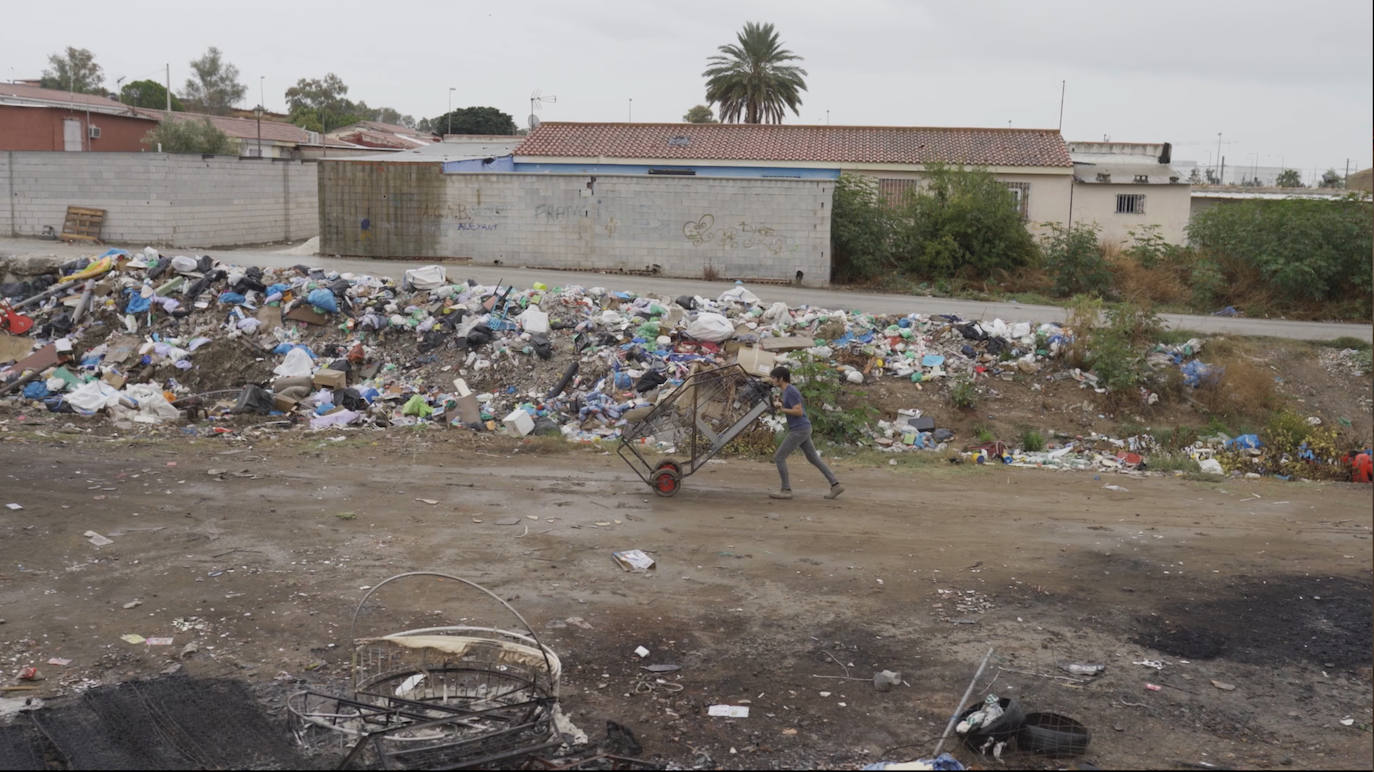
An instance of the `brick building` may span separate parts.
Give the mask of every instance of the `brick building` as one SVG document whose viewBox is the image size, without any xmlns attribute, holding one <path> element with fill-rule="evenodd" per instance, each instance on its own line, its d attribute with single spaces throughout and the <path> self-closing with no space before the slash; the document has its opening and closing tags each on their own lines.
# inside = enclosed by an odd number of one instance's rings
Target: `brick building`
<svg viewBox="0 0 1374 772">
<path fill-rule="evenodd" d="M 104 96 L 72 93 L 24 84 L 0 83 L 0 150 L 134 152 L 146 149 L 140 140 L 159 123 L 156 117 L 140 114 L 132 108 Z"/>
</svg>

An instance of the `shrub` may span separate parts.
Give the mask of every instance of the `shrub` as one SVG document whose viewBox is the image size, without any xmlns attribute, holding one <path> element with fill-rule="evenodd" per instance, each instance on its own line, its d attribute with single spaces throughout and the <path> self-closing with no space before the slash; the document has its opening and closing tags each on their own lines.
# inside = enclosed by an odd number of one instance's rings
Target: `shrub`
<svg viewBox="0 0 1374 772">
<path fill-rule="evenodd" d="M 160 152 L 173 153 L 227 154 L 232 152 L 232 142 L 228 135 L 213 126 L 207 117 L 200 120 L 175 118 L 169 117 L 147 133 L 141 142 L 154 150 L 161 148 Z"/>
<path fill-rule="evenodd" d="M 1069 323 L 1075 337 L 1069 353 L 1070 361 L 1080 367 L 1089 367 L 1098 377 L 1100 385 L 1119 397 L 1134 388 L 1146 384 L 1152 374 L 1146 362 L 1146 355 L 1162 333 L 1162 322 L 1150 308 L 1128 302 L 1106 306 L 1104 325 L 1101 310 L 1104 306 L 1099 300 L 1078 297 L 1068 311 Z"/>
<path fill-rule="evenodd" d="M 972 433 L 979 443 L 985 443 L 995 441 L 995 435 L 991 429 L 985 424 L 977 424 L 972 429 Z"/>
<path fill-rule="evenodd" d="M 1035 244 L 1022 221 L 1019 205 L 1008 187 L 984 169 L 960 169 L 932 163 L 921 188 L 906 194 L 894 210 L 894 257 L 900 269 L 922 276 L 986 277 L 995 272 L 1012 270 L 1030 264 L 1036 256 Z"/>
<path fill-rule="evenodd" d="M 961 376 L 955 379 L 950 385 L 949 396 L 951 404 L 955 407 L 962 410 L 970 410 L 976 405 L 977 397 L 976 387 L 969 378 Z"/>
<path fill-rule="evenodd" d="M 1367 318 L 1371 307 L 1371 254 L 1374 250 L 1374 205 L 1353 195 L 1334 201 L 1307 200 L 1245 201 L 1215 207 L 1197 214 L 1188 229 L 1190 244 L 1215 257 L 1232 259 L 1255 268 L 1283 303 L 1290 305 L 1306 301 L 1327 302 L 1345 300 L 1356 302 Z"/>
<path fill-rule="evenodd" d="M 1306 440 L 1312 432 L 1313 427 L 1301 416 L 1290 410 L 1282 410 L 1272 414 L 1262 433 L 1262 440 L 1270 449 L 1279 453 L 1293 453 L 1297 451 L 1302 442 Z"/>
<path fill-rule="evenodd" d="M 871 178 L 843 173 L 836 182 L 832 207 L 831 237 L 833 277 L 838 280 L 852 280 L 876 277 L 891 269 L 892 239 L 891 209 L 881 199 Z"/>
<path fill-rule="evenodd" d="M 1025 429 L 1021 432 L 1020 439 L 1021 448 L 1027 452 L 1036 452 L 1043 451 L 1045 447 L 1045 441 L 1042 435 L 1039 431 L 1032 429 Z"/>
<path fill-rule="evenodd" d="M 1152 471 L 1165 472 L 1181 471 L 1187 473 L 1200 473 L 1200 464 L 1185 453 L 1172 451 L 1153 454 L 1148 457 L 1146 464 L 1147 468 Z"/>
<path fill-rule="evenodd" d="M 1045 223 L 1049 231 L 1041 240 L 1041 249 L 1045 266 L 1053 281 L 1055 292 L 1063 296 L 1085 293 L 1106 297 L 1111 291 L 1112 275 L 1098 239 L 1096 226 L 1076 225 L 1069 227 L 1054 223 Z"/>
<path fill-rule="evenodd" d="M 867 436 L 868 426 L 878 413 L 865 399 L 865 391 L 849 388 L 841 375 L 824 360 L 804 352 L 790 355 L 794 363 L 790 368 L 794 382 L 803 397 L 815 437 L 835 443 L 850 443 L 863 441 Z"/>
</svg>

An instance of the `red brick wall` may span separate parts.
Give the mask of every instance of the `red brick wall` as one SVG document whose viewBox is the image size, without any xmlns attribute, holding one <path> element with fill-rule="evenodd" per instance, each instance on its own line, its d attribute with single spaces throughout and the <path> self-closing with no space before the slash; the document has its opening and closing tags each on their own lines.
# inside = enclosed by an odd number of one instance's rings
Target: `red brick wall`
<svg viewBox="0 0 1374 772">
<path fill-rule="evenodd" d="M 0 105 L 0 150 L 33 150 L 56 151 L 64 150 L 63 119 L 75 119 L 81 121 L 84 138 L 86 130 L 87 114 L 83 111 L 54 108 L 37 108 Z M 156 125 L 156 121 L 94 113 L 90 113 L 90 124 L 100 128 L 101 138 L 88 140 L 84 147 L 95 152 L 136 152 L 150 149 L 141 144 L 141 139 Z"/>
</svg>

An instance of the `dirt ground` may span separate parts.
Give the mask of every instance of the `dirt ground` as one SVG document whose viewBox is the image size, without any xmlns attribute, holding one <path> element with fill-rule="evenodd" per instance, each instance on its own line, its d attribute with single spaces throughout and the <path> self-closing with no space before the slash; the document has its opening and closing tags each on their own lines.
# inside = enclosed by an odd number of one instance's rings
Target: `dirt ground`
<svg viewBox="0 0 1374 772">
<path fill-rule="evenodd" d="M 349 674 L 350 615 L 367 588 L 406 570 L 442 570 L 481 583 L 509 602 L 563 661 L 563 708 L 595 742 L 611 720 L 633 731 L 647 760 L 688 768 L 850 767 L 928 755 L 984 653 L 996 651 L 973 696 L 1017 696 L 1026 711 L 1052 711 L 1075 717 L 1093 732 L 1086 759 L 1099 767 L 1235 767 L 1368 768 L 1371 755 L 1371 487 L 1252 479 L 1217 482 L 925 463 L 836 467 L 849 490 L 837 501 L 824 501 L 818 474 L 794 460 L 798 499 L 779 503 L 763 495 L 777 480 L 770 464 L 734 460 L 711 463 L 671 499 L 655 497 L 616 456 L 592 449 L 550 452 L 550 444 L 438 430 L 367 430 L 261 439 L 103 434 L 45 424 L 27 429 L 10 414 L 0 444 L 0 501 L 24 507 L 0 510 L 0 657 L 7 685 L 23 666 L 37 666 L 45 678 L 31 694 L 54 696 L 159 673 L 176 664 L 188 675 L 235 677 L 257 685 L 337 687 Z M 497 604 L 473 593 L 438 592 L 394 599 L 433 625 L 471 621 L 519 627 Z M 611 551 L 636 548 L 658 560 L 650 573 L 628 574 L 611 561 Z M 1081 682 L 1056 667 L 1067 662 L 1105 663 L 1101 677 Z M 869 679 L 883 668 L 902 672 L 905 685 L 879 693 Z M 708 718 L 708 705 L 748 705 L 748 719 Z M 125 643 L 129 633 L 174 639 L 168 647 Z M 946 746 L 966 763 L 1000 766 L 952 743 Z M 1013 756 L 1011 765 L 1050 768 L 1062 762 Z M 654 676 L 644 664 L 680 664 L 677 671 Z M 94 547 L 87 530 L 114 541 Z"/>
</svg>

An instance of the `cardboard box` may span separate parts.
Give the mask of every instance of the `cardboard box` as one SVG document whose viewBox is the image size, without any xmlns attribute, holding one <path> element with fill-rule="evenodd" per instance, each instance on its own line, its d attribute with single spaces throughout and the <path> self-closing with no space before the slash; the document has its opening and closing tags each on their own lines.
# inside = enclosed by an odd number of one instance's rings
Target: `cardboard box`
<svg viewBox="0 0 1374 772">
<path fill-rule="evenodd" d="M 111 368 L 103 370 L 102 377 L 103 381 L 116 389 L 122 389 L 127 379 L 125 375 Z"/>
<path fill-rule="evenodd" d="M 754 347 L 740 349 L 733 362 L 740 364 L 746 373 L 759 377 L 767 377 L 769 373 L 776 365 L 776 356 L 756 346 Z"/>
<path fill-rule="evenodd" d="M 302 304 L 297 306 L 284 314 L 284 318 L 288 320 L 293 320 L 315 325 L 325 325 L 329 323 L 328 317 L 316 311 L 310 306 L 306 304 Z"/>
<path fill-rule="evenodd" d="M 339 370 L 325 369 L 321 369 L 314 374 L 313 379 L 313 385 L 317 388 L 327 388 L 332 389 L 345 388 L 347 384 L 347 374 Z"/>
<path fill-rule="evenodd" d="M 284 413 L 288 413 L 292 411 L 298 403 L 298 400 L 290 396 L 282 394 L 274 394 L 274 409 Z"/>
<path fill-rule="evenodd" d="M 764 337 L 759 344 L 764 350 L 772 352 L 784 352 L 811 348 L 816 344 L 813 338 L 802 336 Z"/>
</svg>

